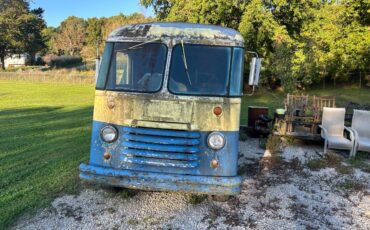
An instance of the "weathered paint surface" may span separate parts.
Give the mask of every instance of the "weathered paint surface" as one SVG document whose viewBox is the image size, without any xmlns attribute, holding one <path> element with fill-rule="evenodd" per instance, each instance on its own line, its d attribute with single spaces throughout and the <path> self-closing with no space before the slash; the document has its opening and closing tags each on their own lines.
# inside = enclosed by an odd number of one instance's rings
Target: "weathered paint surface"
<svg viewBox="0 0 370 230">
<path fill-rule="evenodd" d="M 100 91 L 96 91 L 94 114 L 94 120 L 126 126 L 136 126 L 171 129 L 209 131 L 239 131 L 239 125 L 241 98 L 209 97 L 179 96 L 160 94 L 131 94 L 120 92 Z M 221 107 L 223 111 L 220 116 L 216 116 L 213 112 L 215 106 Z"/>
<path fill-rule="evenodd" d="M 219 131 L 226 137 L 226 144 L 223 149 L 216 151 L 209 148 L 207 144 L 207 138 L 210 131 L 191 132 L 195 135 L 185 138 L 183 134 L 188 131 L 160 130 L 149 128 L 135 128 L 117 125 L 110 123 L 95 121 L 93 123 L 90 158 L 90 164 L 121 169 L 128 169 L 151 172 L 158 172 L 176 174 L 183 174 L 217 176 L 237 176 L 238 137 L 239 131 Z M 119 137 L 114 143 L 105 143 L 100 136 L 100 129 L 107 125 L 114 125 L 117 129 L 119 133 Z M 219 167 L 215 169 L 211 167 L 211 163 L 212 159 L 216 159 L 220 162 Z M 172 144 L 170 143 L 179 140 L 186 140 L 190 144 Z M 111 153 L 111 158 L 107 160 L 103 158 L 105 152 Z M 138 135 L 135 134 L 137 129 L 142 130 L 146 130 L 146 132 L 138 132 Z M 132 138 L 128 138 L 128 134 L 135 136 L 136 141 Z M 160 137 L 160 141 L 155 137 Z"/>
<path fill-rule="evenodd" d="M 111 168 L 106 168 L 92 165 L 80 164 L 80 178 L 85 180 L 113 186 L 124 186 L 128 188 L 147 190 L 168 191 L 190 192 L 199 193 L 219 195 L 234 195 L 240 193 L 240 189 L 241 177 L 216 177 L 202 176 L 180 175 L 174 175 L 163 173 L 144 172 L 128 170 L 119 170 Z"/>
<path fill-rule="evenodd" d="M 111 33 L 107 40 L 109 42 L 123 41 L 135 39 L 136 41 L 141 40 L 153 40 L 158 39 L 163 41 L 163 42 L 171 40 L 173 42 L 178 42 L 181 40 L 187 43 L 205 43 L 215 45 L 238 46 L 243 47 L 244 40 L 240 33 L 232 29 L 219 26 L 187 23 L 176 23 L 157 22 L 153 23 L 149 23 L 126 25 L 117 29 Z"/>
<path fill-rule="evenodd" d="M 150 94 L 146 93 L 120 92 L 97 90 L 95 98 L 94 115 L 89 166 L 81 163 L 81 179 L 109 185 L 151 190 L 170 191 L 183 191 L 212 194 L 235 194 L 240 192 L 241 179 L 237 175 L 238 141 L 241 98 L 172 95 L 167 89 L 168 75 L 173 46 L 182 41 L 186 43 L 225 46 L 236 46 L 243 47 L 243 39 L 237 31 L 223 27 L 182 23 L 145 23 L 147 24 L 126 25 L 113 32 L 106 42 L 151 42 L 155 40 L 166 44 L 168 48 L 167 59 L 162 87 L 159 92 Z M 209 148 L 207 142 L 208 135 L 214 131 L 218 131 L 226 137 L 226 145 L 220 150 L 216 151 Z M 105 143 L 100 136 L 100 129 L 107 125 L 112 125 L 117 128 L 119 135 L 118 139 L 112 143 Z M 222 107 L 222 115 L 216 116 L 213 112 L 214 107 Z M 107 160 L 103 155 L 110 156 Z"/>
</svg>

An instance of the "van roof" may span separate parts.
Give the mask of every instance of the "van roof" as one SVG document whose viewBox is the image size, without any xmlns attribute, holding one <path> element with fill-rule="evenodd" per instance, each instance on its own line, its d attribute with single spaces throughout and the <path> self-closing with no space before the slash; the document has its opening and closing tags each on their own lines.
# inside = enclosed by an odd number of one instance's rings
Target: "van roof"
<svg viewBox="0 0 370 230">
<path fill-rule="evenodd" d="M 131 24 L 125 25 L 113 31 L 109 36 L 107 40 L 108 42 L 119 41 L 147 41 L 159 39 L 163 41 L 170 40 L 177 42 L 181 40 L 190 43 L 204 43 L 214 45 L 243 46 L 244 44 L 244 40 L 240 33 L 236 30 L 219 26 L 211 25 L 176 22 L 152 22 L 154 23 Z"/>
</svg>

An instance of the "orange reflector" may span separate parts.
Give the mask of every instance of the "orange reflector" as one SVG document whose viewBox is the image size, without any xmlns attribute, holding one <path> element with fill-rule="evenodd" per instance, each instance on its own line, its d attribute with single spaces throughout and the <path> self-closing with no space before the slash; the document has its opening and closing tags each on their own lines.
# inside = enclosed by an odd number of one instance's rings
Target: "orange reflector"
<svg viewBox="0 0 370 230">
<path fill-rule="evenodd" d="M 106 159 L 107 160 L 111 158 L 111 155 L 107 152 L 105 152 L 103 156 L 105 160 Z"/>
<path fill-rule="evenodd" d="M 222 108 L 218 106 L 214 108 L 213 113 L 217 116 L 221 115 L 222 113 Z"/>
<path fill-rule="evenodd" d="M 215 159 L 211 160 L 210 164 L 212 168 L 217 168 L 219 166 L 219 162 Z"/>
</svg>

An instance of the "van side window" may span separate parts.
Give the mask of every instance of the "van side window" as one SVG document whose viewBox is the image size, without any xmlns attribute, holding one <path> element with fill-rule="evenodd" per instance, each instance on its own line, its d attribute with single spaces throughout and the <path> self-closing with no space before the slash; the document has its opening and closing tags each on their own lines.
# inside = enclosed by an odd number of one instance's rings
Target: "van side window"
<svg viewBox="0 0 370 230">
<path fill-rule="evenodd" d="M 107 42 L 105 48 L 102 59 L 99 72 L 97 81 L 96 82 L 96 89 L 104 89 L 109 69 L 109 65 L 110 59 L 112 52 L 114 44 L 115 43 Z"/>
</svg>

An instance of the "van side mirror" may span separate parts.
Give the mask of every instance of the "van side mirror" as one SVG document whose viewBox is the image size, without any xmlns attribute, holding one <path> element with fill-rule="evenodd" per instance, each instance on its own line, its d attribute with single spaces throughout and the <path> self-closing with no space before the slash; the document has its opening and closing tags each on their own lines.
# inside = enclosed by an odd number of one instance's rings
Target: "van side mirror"
<svg viewBox="0 0 370 230">
<path fill-rule="evenodd" d="M 259 81 L 259 77 L 260 73 L 261 65 L 262 58 L 259 58 L 253 57 L 250 63 L 250 68 L 249 79 L 248 84 L 252 86 L 258 86 Z"/>
</svg>

